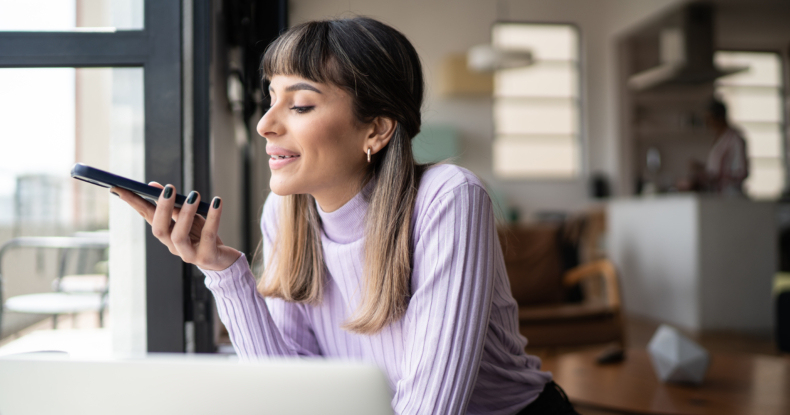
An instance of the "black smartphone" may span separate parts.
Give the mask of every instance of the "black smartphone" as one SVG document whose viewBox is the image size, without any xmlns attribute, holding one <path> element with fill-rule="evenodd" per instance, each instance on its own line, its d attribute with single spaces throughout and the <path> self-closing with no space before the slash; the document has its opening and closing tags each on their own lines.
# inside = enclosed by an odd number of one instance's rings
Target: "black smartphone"
<svg viewBox="0 0 790 415">
<path fill-rule="evenodd" d="M 79 163 L 76 163 L 71 171 L 71 177 L 83 181 L 106 188 L 117 187 L 128 190 L 155 205 L 159 199 L 162 189 L 139 182 Z M 210 207 L 209 203 L 201 201 L 198 206 L 197 213 L 207 217 Z M 179 194 L 175 194 L 175 207 L 179 208 L 186 203 L 186 196 Z"/>
</svg>

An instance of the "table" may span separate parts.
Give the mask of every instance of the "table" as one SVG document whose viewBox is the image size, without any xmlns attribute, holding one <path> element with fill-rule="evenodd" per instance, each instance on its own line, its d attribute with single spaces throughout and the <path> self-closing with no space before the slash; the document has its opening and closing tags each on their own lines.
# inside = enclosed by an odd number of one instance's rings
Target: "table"
<svg viewBox="0 0 790 415">
<path fill-rule="evenodd" d="M 711 414 L 790 415 L 790 359 L 765 355 L 738 353 L 711 353 L 711 365 L 701 386 L 688 385 L 664 384 L 657 379 L 646 351 L 642 349 L 628 349 L 625 362 L 607 365 L 598 365 L 595 360 L 598 350 L 560 355 L 543 360 L 543 369 L 552 372 L 556 381 L 565 391 L 574 404 L 620 412 L 646 414 L 680 414 L 684 415 Z"/>
</svg>

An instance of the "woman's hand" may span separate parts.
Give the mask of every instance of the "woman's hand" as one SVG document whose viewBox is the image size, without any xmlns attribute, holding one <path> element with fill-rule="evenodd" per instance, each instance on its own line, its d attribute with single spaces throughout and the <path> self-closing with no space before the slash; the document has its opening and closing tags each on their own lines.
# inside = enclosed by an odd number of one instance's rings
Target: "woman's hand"
<svg viewBox="0 0 790 415">
<path fill-rule="evenodd" d="M 164 186 L 153 181 L 149 185 L 163 189 L 155 206 L 133 193 L 122 188 L 114 187 L 109 190 L 131 206 L 151 225 L 153 235 L 169 248 L 171 253 L 180 257 L 184 262 L 191 263 L 207 270 L 224 270 L 234 263 L 241 255 L 239 251 L 224 245 L 218 235 L 218 229 L 222 207 L 221 198 L 214 198 L 206 218 L 196 214 L 201 195 L 194 191 L 190 193 L 185 204 L 180 209 L 174 208 L 176 189 L 171 185 Z"/>
</svg>

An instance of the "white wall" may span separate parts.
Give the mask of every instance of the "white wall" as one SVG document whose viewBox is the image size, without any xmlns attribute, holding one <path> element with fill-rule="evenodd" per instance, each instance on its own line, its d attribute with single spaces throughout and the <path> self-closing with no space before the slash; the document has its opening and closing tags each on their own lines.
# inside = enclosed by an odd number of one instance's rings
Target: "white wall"
<svg viewBox="0 0 790 415">
<path fill-rule="evenodd" d="M 423 114 L 423 124 L 450 124 L 458 129 L 463 153 L 458 163 L 472 170 L 489 184 L 505 192 L 510 202 L 518 208 L 524 217 L 538 210 L 571 210 L 584 207 L 588 203 L 586 175 L 590 172 L 603 171 L 612 179 L 617 179 L 619 154 L 618 139 L 615 39 L 617 34 L 653 14 L 675 4 L 679 0 L 530 0 L 526 1 L 424 0 L 388 1 L 384 0 L 290 0 L 290 25 L 308 20 L 363 15 L 379 19 L 402 31 L 411 40 L 422 59 L 428 88 Z M 496 20 L 573 23 L 578 26 L 582 36 L 584 116 L 583 160 L 584 174 L 576 180 L 497 180 L 492 173 L 492 143 L 493 137 L 492 100 L 488 98 L 442 98 L 433 89 L 442 58 L 451 53 L 463 53 L 471 46 L 490 42 L 490 27 Z"/>
</svg>

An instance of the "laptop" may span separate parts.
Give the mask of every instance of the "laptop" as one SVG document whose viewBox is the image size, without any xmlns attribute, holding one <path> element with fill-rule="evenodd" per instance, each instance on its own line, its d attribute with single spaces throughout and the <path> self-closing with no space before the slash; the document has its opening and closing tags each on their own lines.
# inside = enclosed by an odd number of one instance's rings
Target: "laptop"
<svg viewBox="0 0 790 415">
<path fill-rule="evenodd" d="M 0 415 L 51 414 L 107 415 L 210 414 L 344 414 L 392 414 L 391 402 L 392 392 L 388 382 L 381 370 L 369 364 L 321 359 L 291 359 L 279 358 L 255 362 L 240 362 L 234 358 L 213 355 L 151 354 L 141 358 L 71 359 L 64 353 L 33 353 L 0 358 Z"/>
</svg>

